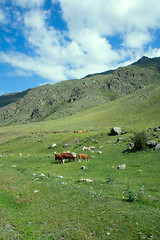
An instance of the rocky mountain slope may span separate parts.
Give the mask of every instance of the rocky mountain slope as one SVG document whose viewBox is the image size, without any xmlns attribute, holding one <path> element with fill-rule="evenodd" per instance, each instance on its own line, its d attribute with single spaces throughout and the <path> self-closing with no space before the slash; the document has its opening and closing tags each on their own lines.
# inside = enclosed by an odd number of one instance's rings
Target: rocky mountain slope
<svg viewBox="0 0 160 240">
<path fill-rule="evenodd" d="M 154 58 L 152 59 L 144 57 L 137 62 L 131 65 L 106 72 L 89 75 L 82 79 L 77 79 L 60 82 L 56 84 L 50 85 L 49 84 L 24 91 L 20 93 L 10 94 L 4 95 L 0 97 L 0 126 L 13 124 L 26 123 L 51 119 L 57 119 L 68 115 L 72 115 L 83 110 L 117 99 L 141 89 L 151 84 L 160 84 L 160 58 Z"/>
</svg>

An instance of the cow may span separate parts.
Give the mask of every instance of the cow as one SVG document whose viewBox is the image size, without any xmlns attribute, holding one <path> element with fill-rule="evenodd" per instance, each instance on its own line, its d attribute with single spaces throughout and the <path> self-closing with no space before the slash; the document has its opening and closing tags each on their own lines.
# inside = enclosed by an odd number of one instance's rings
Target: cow
<svg viewBox="0 0 160 240">
<path fill-rule="evenodd" d="M 80 163 L 81 159 L 83 159 L 87 161 L 89 161 L 89 158 L 87 154 L 79 154 L 79 161 Z"/>
<path fill-rule="evenodd" d="M 59 160 L 58 161 L 57 163 L 64 163 L 64 159 L 62 155 L 60 154 L 56 154 L 55 152 L 55 161 Z"/>
<path fill-rule="evenodd" d="M 70 153 L 64 152 L 66 153 L 61 153 L 61 155 L 63 158 L 64 159 L 69 159 L 69 162 L 72 158 L 74 162 L 75 160 L 75 158 L 72 153 Z"/>
<path fill-rule="evenodd" d="M 78 131 L 76 130 L 72 133 L 78 133 Z"/>
<path fill-rule="evenodd" d="M 88 130 L 83 130 L 84 133 L 88 132 Z"/>
</svg>

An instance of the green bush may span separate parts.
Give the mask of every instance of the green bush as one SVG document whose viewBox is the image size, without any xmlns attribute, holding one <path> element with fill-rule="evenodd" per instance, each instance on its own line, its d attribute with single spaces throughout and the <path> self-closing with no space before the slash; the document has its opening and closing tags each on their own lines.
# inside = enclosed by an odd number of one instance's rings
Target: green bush
<svg viewBox="0 0 160 240">
<path fill-rule="evenodd" d="M 126 194 L 127 200 L 125 201 L 132 202 L 134 201 L 137 200 L 137 192 L 133 189 L 128 188 L 126 192 Z"/>
<path fill-rule="evenodd" d="M 147 134 L 143 131 L 142 132 L 136 133 L 135 132 L 133 139 L 132 137 L 132 141 L 134 144 L 133 150 L 134 152 L 137 151 L 141 151 L 146 149 L 147 147 L 146 142 L 147 144 L 148 138 Z"/>
<path fill-rule="evenodd" d="M 144 189 L 143 188 L 139 190 L 132 189 L 129 185 L 128 188 L 124 191 L 125 197 L 124 201 L 131 202 L 135 201 L 140 202 L 142 202 L 142 200 L 144 197 L 144 191 L 143 193 Z"/>
</svg>

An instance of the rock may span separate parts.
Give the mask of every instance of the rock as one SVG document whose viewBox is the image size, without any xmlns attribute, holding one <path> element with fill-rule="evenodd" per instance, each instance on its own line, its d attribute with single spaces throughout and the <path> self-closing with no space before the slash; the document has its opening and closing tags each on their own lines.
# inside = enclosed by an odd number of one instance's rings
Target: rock
<svg viewBox="0 0 160 240">
<path fill-rule="evenodd" d="M 122 170 L 126 169 L 126 165 L 124 164 L 120 165 L 119 164 L 117 168 L 120 170 Z"/>
<path fill-rule="evenodd" d="M 118 138 L 116 142 L 116 143 L 121 142 L 122 142 L 122 138 Z"/>
<path fill-rule="evenodd" d="M 158 132 L 156 131 L 160 131 L 160 126 L 156 127 L 155 126 L 154 131 Z"/>
<path fill-rule="evenodd" d="M 130 142 L 128 148 L 128 149 L 132 149 L 134 147 L 134 143 Z"/>
<path fill-rule="evenodd" d="M 16 167 L 15 163 L 14 165 L 10 166 L 12 167 Z"/>
<path fill-rule="evenodd" d="M 151 141 L 147 141 L 146 145 L 151 148 L 156 146 L 157 145 L 157 141 L 153 141 L 149 140 Z"/>
<path fill-rule="evenodd" d="M 160 149 L 160 143 L 155 146 L 155 150 L 156 150 Z"/>
<path fill-rule="evenodd" d="M 87 169 L 87 167 L 86 166 L 82 166 L 81 169 Z"/>
<path fill-rule="evenodd" d="M 64 176 L 58 175 L 57 177 L 62 179 L 63 177 Z"/>
<path fill-rule="evenodd" d="M 39 175 L 42 177 L 46 177 L 45 176 L 43 173 Z"/>
<path fill-rule="evenodd" d="M 129 131 L 125 131 L 120 134 L 124 135 L 122 134 L 127 134 L 128 132 Z"/>
<path fill-rule="evenodd" d="M 39 190 L 35 189 L 34 192 L 35 193 L 39 192 Z"/>
<path fill-rule="evenodd" d="M 121 134 L 121 128 L 117 127 L 113 127 L 111 130 L 111 134 L 110 132 L 111 135 L 116 135 Z"/>
<path fill-rule="evenodd" d="M 93 180 L 89 179 L 81 179 L 82 182 L 93 182 Z"/>
<path fill-rule="evenodd" d="M 68 146 L 68 144 L 64 144 L 63 148 L 69 147 Z"/>
<path fill-rule="evenodd" d="M 6 226 L 5 224 L 5 228 L 10 232 L 14 231 L 15 227 L 14 228 L 11 224 L 7 224 Z"/>
<path fill-rule="evenodd" d="M 95 152 L 99 154 L 102 154 L 102 151 L 100 151 L 96 150 Z"/>
<path fill-rule="evenodd" d="M 149 132 L 150 132 L 154 130 L 154 129 L 155 128 L 151 127 L 146 130 Z"/>
<path fill-rule="evenodd" d="M 92 139 L 93 142 L 98 143 L 99 143 L 99 141 L 94 139 Z"/>
<path fill-rule="evenodd" d="M 128 148 L 127 149 L 122 152 L 124 153 L 128 152 L 134 147 L 134 143 L 130 142 Z"/>
<path fill-rule="evenodd" d="M 52 148 L 56 146 L 56 144 L 54 142 L 51 146 Z"/>
<path fill-rule="evenodd" d="M 95 146 L 92 146 L 88 148 L 92 149 L 91 150 L 95 149 Z"/>
<path fill-rule="evenodd" d="M 157 133 L 153 133 L 153 136 L 156 137 L 157 137 Z"/>
</svg>

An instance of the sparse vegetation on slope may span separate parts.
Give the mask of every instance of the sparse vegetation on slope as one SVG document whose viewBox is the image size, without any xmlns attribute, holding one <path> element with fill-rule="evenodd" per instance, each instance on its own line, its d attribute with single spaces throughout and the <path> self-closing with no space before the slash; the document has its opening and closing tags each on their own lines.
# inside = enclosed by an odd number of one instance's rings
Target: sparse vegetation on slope
<svg viewBox="0 0 160 240">
<path fill-rule="evenodd" d="M 154 59 L 149 59 L 147 62 L 143 59 L 133 65 L 121 68 L 107 74 L 98 74 L 92 75 L 84 79 L 65 81 L 52 85 L 47 85 L 31 89 L 21 93 L 1 96 L 0 99 L 1 104 L 0 111 L 0 124 L 1 126 L 13 124 L 25 123 L 42 121 L 48 119 L 56 119 L 75 114 L 82 111 L 104 103 L 110 102 L 114 100 L 130 94 L 151 84 L 155 84 L 160 82 L 159 62 L 159 58 Z M 149 60 L 150 66 L 148 63 Z"/>
</svg>

